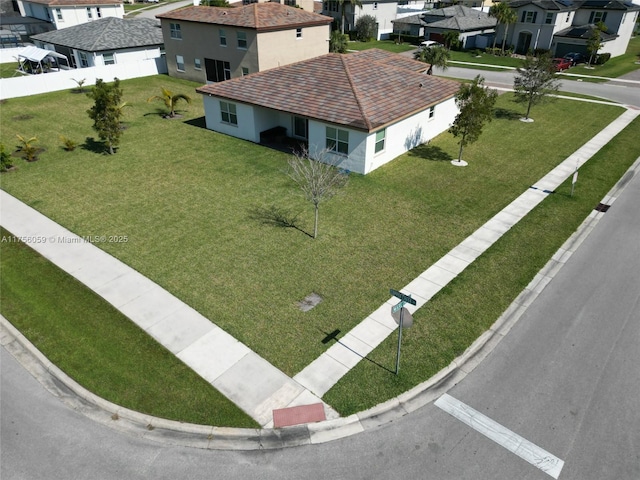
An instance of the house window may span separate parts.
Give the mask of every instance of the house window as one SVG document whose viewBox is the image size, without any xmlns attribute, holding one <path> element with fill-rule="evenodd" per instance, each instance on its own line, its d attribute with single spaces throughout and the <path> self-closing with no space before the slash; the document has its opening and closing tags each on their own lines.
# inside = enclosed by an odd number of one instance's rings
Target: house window
<svg viewBox="0 0 640 480">
<path fill-rule="evenodd" d="M 386 129 L 384 129 L 377 132 L 376 133 L 375 149 L 375 153 L 377 153 L 384 150 L 385 146 L 385 143 Z"/>
<path fill-rule="evenodd" d="M 182 39 L 181 28 L 180 24 L 172 23 L 170 23 L 170 37 L 173 39 Z"/>
<path fill-rule="evenodd" d="M 298 138 L 307 139 L 308 137 L 308 119 L 302 117 L 294 116 L 293 119 L 293 135 Z"/>
<path fill-rule="evenodd" d="M 55 8 L 54 10 L 56 17 L 58 21 L 63 21 L 63 16 L 60 8 Z"/>
<path fill-rule="evenodd" d="M 553 23 L 553 19 L 554 15 L 552 12 L 547 12 L 546 15 L 545 20 L 545 24 L 551 24 Z"/>
<path fill-rule="evenodd" d="M 115 59 L 115 55 L 112 51 L 108 53 L 103 53 L 103 61 L 104 65 L 113 65 L 116 63 Z"/>
<path fill-rule="evenodd" d="M 97 18 L 101 18 L 102 17 L 101 13 L 101 9 L 100 7 L 96 7 L 96 14 Z"/>
<path fill-rule="evenodd" d="M 535 23 L 536 21 L 537 16 L 537 12 L 535 11 L 523 11 L 522 17 L 521 20 L 522 23 Z"/>
<path fill-rule="evenodd" d="M 567 13 L 567 16 L 565 22 L 569 22 L 570 18 L 570 13 Z"/>
<path fill-rule="evenodd" d="M 184 72 L 185 68 L 184 59 L 182 55 L 176 55 L 176 65 L 177 71 L 179 71 Z"/>
<path fill-rule="evenodd" d="M 433 106 L 429 108 L 429 119 L 430 119 L 434 118 L 435 114 L 435 106 Z"/>
<path fill-rule="evenodd" d="M 194 68 L 197 70 L 201 70 L 201 60 L 199 58 L 195 58 L 194 61 Z"/>
<path fill-rule="evenodd" d="M 249 74 L 249 70 L 248 67 L 241 67 L 242 75 L 243 76 L 245 76 Z"/>
<path fill-rule="evenodd" d="M 219 37 L 220 45 L 223 46 L 227 46 L 227 42 L 226 33 L 224 29 L 219 29 Z"/>
<path fill-rule="evenodd" d="M 596 24 L 600 22 L 606 22 L 607 12 L 597 11 L 595 12 L 591 12 L 588 24 Z"/>
<path fill-rule="evenodd" d="M 85 68 L 89 66 L 87 56 L 85 52 L 78 52 L 79 57 L 80 61 L 81 68 Z"/>
<path fill-rule="evenodd" d="M 348 150 L 349 132 L 344 130 L 340 130 L 332 127 L 326 127 L 326 148 L 330 151 L 336 152 L 341 154 L 348 155 Z"/>
<path fill-rule="evenodd" d="M 86 12 L 88 20 L 92 20 L 93 18 L 92 11 L 91 7 L 86 7 Z"/>
<path fill-rule="evenodd" d="M 296 38 L 302 38 L 302 28 L 296 28 Z"/>
<path fill-rule="evenodd" d="M 284 0 L 284 3 L 285 5 L 295 7 L 296 5 L 296 0 Z"/>
<path fill-rule="evenodd" d="M 247 49 L 247 41 L 246 32 L 237 32 L 237 44 L 238 48 L 243 49 Z"/>
<path fill-rule="evenodd" d="M 237 126 L 238 122 L 237 120 L 236 105 L 234 104 L 221 101 L 220 103 L 221 115 L 221 119 L 222 123 L 233 125 Z"/>
<path fill-rule="evenodd" d="M 230 62 L 205 58 L 205 63 L 206 77 L 207 81 L 214 82 L 220 82 L 231 79 L 231 73 Z"/>
</svg>

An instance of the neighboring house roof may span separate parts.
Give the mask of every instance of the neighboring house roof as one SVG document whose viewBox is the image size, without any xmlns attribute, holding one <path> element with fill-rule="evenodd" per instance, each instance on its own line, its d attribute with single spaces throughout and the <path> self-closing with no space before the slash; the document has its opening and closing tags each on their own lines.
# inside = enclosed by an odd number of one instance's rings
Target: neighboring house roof
<svg viewBox="0 0 640 480">
<path fill-rule="evenodd" d="M 437 9 L 430 10 L 426 12 L 391 21 L 395 23 L 412 24 L 433 28 L 438 28 L 452 30 L 457 30 L 462 32 L 480 30 L 495 27 L 497 23 L 495 17 L 489 17 L 488 14 L 462 5 L 453 5 L 453 6 Z"/>
<path fill-rule="evenodd" d="M 34 35 L 32 38 L 43 42 L 91 52 L 122 49 L 156 45 L 160 45 L 164 43 L 161 29 L 159 23 L 153 19 L 144 18 L 122 19 L 114 17 L 109 17 L 55 31 Z"/>
<path fill-rule="evenodd" d="M 513 10 L 522 7 L 532 5 L 537 7 L 543 10 L 560 12 L 563 11 L 573 11 L 578 8 L 578 4 L 570 0 L 514 0 L 509 3 Z"/>
<path fill-rule="evenodd" d="M 112 5 L 120 5 L 124 2 L 121 0 L 23 0 L 26 2 L 46 5 L 55 7 L 64 6 L 89 6 Z"/>
<path fill-rule="evenodd" d="M 617 0 L 585 0 L 581 2 L 579 0 L 577 3 L 580 8 L 588 9 L 607 10 L 636 11 L 640 10 L 640 5 L 635 4 L 631 1 Z"/>
<path fill-rule="evenodd" d="M 581 26 L 572 26 L 556 33 L 555 37 L 582 39 L 586 40 L 590 38 L 592 31 L 597 28 L 593 25 L 585 25 Z M 615 34 L 611 34 L 604 32 L 600 32 L 601 41 L 605 42 L 613 40 L 619 36 Z"/>
<path fill-rule="evenodd" d="M 369 132 L 374 131 L 424 110 L 454 96 L 460 87 L 457 82 L 424 74 L 425 64 L 381 50 L 373 49 L 351 54 L 331 53 L 311 59 L 218 83 L 209 84 L 196 89 L 198 93 L 209 95 L 289 113 Z"/>
<path fill-rule="evenodd" d="M 186 7 L 155 16 L 161 19 L 177 20 L 247 28 L 262 31 L 276 30 L 328 24 L 332 22 L 333 18 L 306 11 L 301 9 L 270 2 L 268 3 L 255 3 L 244 6 L 232 8 L 197 6 Z"/>
</svg>

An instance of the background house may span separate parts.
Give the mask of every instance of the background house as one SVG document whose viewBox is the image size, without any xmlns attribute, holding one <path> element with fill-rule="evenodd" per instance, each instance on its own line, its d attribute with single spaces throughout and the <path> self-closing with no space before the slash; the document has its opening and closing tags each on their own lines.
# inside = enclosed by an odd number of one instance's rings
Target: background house
<svg viewBox="0 0 640 480">
<path fill-rule="evenodd" d="M 463 48 L 485 48 L 485 44 L 478 45 L 477 39 L 481 36 L 495 32 L 496 19 L 483 12 L 461 5 L 454 5 L 448 7 L 428 10 L 419 14 L 401 18 L 394 21 L 394 32 L 422 37 L 444 44 L 444 33 L 451 31 L 457 32 Z"/>
<path fill-rule="evenodd" d="M 68 58 L 72 68 L 83 68 L 104 65 L 113 65 L 160 57 L 163 43 L 163 37 L 159 23 L 155 20 L 144 18 L 122 19 L 114 17 L 108 17 L 97 21 L 32 36 L 33 40 L 37 46 L 63 54 Z"/>
<path fill-rule="evenodd" d="M 397 19 L 400 11 L 405 15 L 422 10 L 426 4 L 424 0 L 422 1 L 408 0 L 403 1 L 393 0 L 361 0 L 362 4 L 362 8 L 353 5 L 346 0 L 344 5 L 345 9 L 345 33 L 354 30 L 358 18 L 365 15 L 371 15 L 377 19 L 378 32 L 376 37 L 378 40 L 388 38 L 393 31 L 393 20 Z M 322 14 L 330 16 L 335 19 L 337 28 L 341 30 L 341 7 L 338 1 L 334 0 L 328 0 L 323 2 L 323 7 Z"/>
<path fill-rule="evenodd" d="M 124 9 L 122 0 L 17 0 L 20 13 L 25 17 L 30 17 L 49 22 L 58 30 L 108 17 L 124 18 Z"/>
<path fill-rule="evenodd" d="M 200 82 L 218 82 L 318 56 L 328 53 L 331 18 L 304 10 L 275 3 L 255 3 L 241 7 L 227 8 L 192 6 L 158 15 L 162 25 L 169 75 Z"/>
<path fill-rule="evenodd" d="M 327 148 L 331 151 L 331 160 L 339 163 L 341 167 L 364 175 L 448 129 L 458 112 L 454 97 L 460 86 L 457 82 L 423 74 L 428 65 L 408 58 L 376 49 L 346 55 L 330 54 L 224 82 L 206 85 L 197 89 L 203 96 L 207 128 L 260 144 L 270 132 L 279 130 L 281 134 L 307 144 L 311 154 Z M 304 88 L 290 88 L 301 84 Z"/>
<path fill-rule="evenodd" d="M 316 12 L 315 7 L 315 0 L 242 0 L 241 5 L 248 5 L 254 3 L 263 3 L 272 2 L 294 7 L 297 7 L 310 12 Z M 233 1 L 229 3 L 234 3 Z"/>
<path fill-rule="evenodd" d="M 626 50 L 635 25 L 640 7 L 627 0 L 514 0 L 509 4 L 517 14 L 517 22 L 509 28 L 507 44 L 514 46 L 516 53 L 525 54 L 530 50 L 541 49 L 550 50 L 554 56 L 561 57 L 570 52 L 586 53 L 586 43 L 590 32 L 598 22 L 602 21 L 607 27 L 607 32 L 602 38 L 604 45 L 599 53 L 609 53 L 613 56 L 622 55 Z M 504 25 L 499 25 L 498 40 L 504 33 Z"/>
</svg>

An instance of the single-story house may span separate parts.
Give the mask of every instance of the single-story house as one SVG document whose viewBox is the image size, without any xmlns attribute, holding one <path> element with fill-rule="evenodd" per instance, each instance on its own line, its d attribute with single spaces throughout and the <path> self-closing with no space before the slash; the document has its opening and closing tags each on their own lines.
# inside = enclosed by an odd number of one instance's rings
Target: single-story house
<svg viewBox="0 0 640 480">
<path fill-rule="evenodd" d="M 368 173 L 448 129 L 458 112 L 454 97 L 460 86 L 454 81 L 426 75 L 427 65 L 409 58 L 377 49 L 371 49 L 347 55 L 329 54 L 223 82 L 205 85 L 195 90 L 203 95 L 206 128 L 257 143 L 268 132 L 279 130 L 285 135 L 305 143 L 311 155 L 326 150 L 330 161 L 345 169 L 362 174 Z"/>
<path fill-rule="evenodd" d="M 485 45 L 476 45 L 477 38 L 494 32 L 497 22 L 495 18 L 489 16 L 487 12 L 482 12 L 463 5 L 454 5 L 447 7 L 429 10 L 422 13 L 394 20 L 394 32 L 417 36 L 422 36 L 426 39 L 444 43 L 443 38 L 444 33 L 451 31 L 457 32 L 463 48 L 485 47 Z"/>
<path fill-rule="evenodd" d="M 31 38 L 37 46 L 63 54 L 69 58 L 72 68 L 83 68 L 104 65 L 119 64 L 160 57 L 162 53 L 163 37 L 159 22 L 153 19 L 143 18 L 122 19 L 114 17 L 108 17 L 96 21 L 32 36 Z"/>
</svg>

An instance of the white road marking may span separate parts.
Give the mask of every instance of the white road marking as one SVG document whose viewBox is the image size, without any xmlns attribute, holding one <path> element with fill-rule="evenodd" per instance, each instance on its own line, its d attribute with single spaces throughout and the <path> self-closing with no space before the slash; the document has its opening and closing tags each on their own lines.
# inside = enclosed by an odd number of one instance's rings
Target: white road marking
<svg viewBox="0 0 640 480">
<path fill-rule="evenodd" d="M 559 476 L 565 462 L 499 424 L 488 417 L 449 395 L 444 394 L 434 403 L 438 407 L 523 459 L 535 466 L 555 479 Z"/>
</svg>

